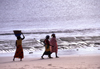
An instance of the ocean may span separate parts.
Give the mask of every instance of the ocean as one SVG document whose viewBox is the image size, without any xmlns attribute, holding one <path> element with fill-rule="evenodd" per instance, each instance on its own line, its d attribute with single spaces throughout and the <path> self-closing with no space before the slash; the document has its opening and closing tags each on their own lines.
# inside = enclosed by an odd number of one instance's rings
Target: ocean
<svg viewBox="0 0 100 69">
<path fill-rule="evenodd" d="M 38 22 L 6 22 L 1 24 L 3 25 L 0 25 L 1 26 L 0 29 L 1 29 L 0 32 L 0 39 L 3 40 L 15 40 L 16 37 L 14 35 L 13 30 L 23 30 L 21 31 L 25 34 L 26 38 L 26 39 L 33 38 L 40 39 L 38 38 L 42 39 L 40 38 L 45 38 L 46 35 L 52 35 L 50 34 L 54 33 L 58 36 L 56 37 L 66 36 L 64 37 L 71 36 L 99 36 L 100 34 L 100 25 L 99 21 L 100 21 L 99 19 L 90 19 L 86 20 L 85 18 L 85 20 L 81 19 L 82 20 L 78 19 L 80 20 L 76 20 L 62 21 L 50 21 L 42 22 L 44 21 Z"/>
<path fill-rule="evenodd" d="M 100 35 L 100 22 L 100 11 L 99 6 L 100 8 L 100 4 L 99 0 L 93 0 L 89 1 L 85 0 L 51 0 L 50 1 L 46 0 L 41 1 L 39 0 L 28 0 L 30 1 L 24 0 L 19 0 L 21 1 L 16 0 L 12 1 L 14 0 L 7 1 L 9 0 L 0 0 L 0 40 L 12 40 L 16 37 L 13 36 L 13 30 L 22 30 L 23 33 L 26 33 L 26 39 L 33 38 L 38 38 L 38 39 L 42 37 L 44 38 L 45 36 L 46 35 L 50 32 L 49 34 L 55 33 L 59 34 L 56 36 L 73 36 L 92 35 L 90 36 L 96 35 Z M 27 35 L 28 33 L 28 37 Z M 42 34 L 46 34 L 44 35 Z"/>
</svg>

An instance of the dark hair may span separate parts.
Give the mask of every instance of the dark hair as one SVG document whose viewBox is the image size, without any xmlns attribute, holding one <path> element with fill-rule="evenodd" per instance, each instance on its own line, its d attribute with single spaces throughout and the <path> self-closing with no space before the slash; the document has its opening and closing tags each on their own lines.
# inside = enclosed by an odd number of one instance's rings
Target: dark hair
<svg viewBox="0 0 100 69">
<path fill-rule="evenodd" d="M 49 39 L 49 35 L 48 36 L 47 34 L 46 39 Z"/>
<path fill-rule="evenodd" d="M 51 35 L 55 38 L 56 37 L 55 34 L 53 34 Z"/>
</svg>

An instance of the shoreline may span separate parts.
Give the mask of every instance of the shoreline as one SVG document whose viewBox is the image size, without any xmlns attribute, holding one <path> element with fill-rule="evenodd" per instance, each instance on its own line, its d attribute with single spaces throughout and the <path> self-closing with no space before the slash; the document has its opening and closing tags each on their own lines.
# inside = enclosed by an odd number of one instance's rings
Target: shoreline
<svg viewBox="0 0 100 69">
<path fill-rule="evenodd" d="M 99 44 L 100 39 L 99 36 L 88 37 L 90 36 L 87 37 L 64 37 L 57 39 L 58 45 L 58 54 L 59 58 L 55 58 L 55 53 L 52 54 L 53 59 L 48 59 L 48 57 L 46 56 L 44 56 L 44 59 L 41 59 L 41 55 L 43 54 L 44 50 L 44 46 L 40 45 L 38 41 L 34 40 L 26 40 L 22 43 L 27 47 L 24 47 L 24 55 L 25 55 L 23 60 L 21 62 L 20 60 L 16 58 L 14 62 L 13 60 L 13 56 L 15 52 L 15 47 L 13 51 L 10 52 L 9 50 L 7 54 L 6 52 L 4 53 L 0 53 L 1 57 L 0 55 L 0 65 L 1 69 L 100 69 L 100 42 Z M 29 47 L 32 46 L 32 49 L 26 48 Z"/>
<path fill-rule="evenodd" d="M 99 47 L 100 45 L 100 36 L 75 36 L 71 37 L 58 37 L 57 40 L 58 48 L 60 49 L 65 48 L 63 49 L 68 49 L 70 46 L 75 47 L 76 45 L 76 48 L 80 47 L 84 47 L 85 46 L 86 47 L 95 46 Z M 42 49 L 44 47 L 42 42 L 43 40 L 44 39 L 40 39 L 38 40 L 34 38 L 32 39 L 23 40 L 23 49 L 34 49 L 32 50 L 38 49 Z M 5 51 L 8 50 L 9 52 L 10 48 L 12 50 L 16 49 L 15 42 L 17 40 L 0 40 L 0 51 L 5 50 Z"/>
<path fill-rule="evenodd" d="M 96 54 L 100 54 L 100 47 L 96 46 L 98 47 L 93 47 L 95 46 L 91 47 L 87 47 L 73 48 L 73 47 L 68 49 L 62 48 L 58 49 L 58 55 L 62 55 L 60 56 L 65 55 L 89 55 Z M 39 55 L 42 55 L 45 50 L 45 48 L 44 46 L 41 50 L 37 49 L 38 50 L 22 50 L 24 51 L 24 55 L 27 56 L 35 56 L 39 57 Z M 13 51 L 9 52 L 2 52 L 0 53 L 0 57 L 4 57 L 13 56 L 15 54 L 15 50 L 12 52 Z M 54 52 L 53 55 L 54 57 Z"/>
<path fill-rule="evenodd" d="M 63 57 L 66 56 L 64 57 L 69 56 L 99 56 L 100 54 L 100 50 L 98 50 L 98 47 L 86 47 L 88 48 L 84 48 L 70 49 L 58 49 L 58 55 L 62 57 L 63 55 Z M 24 51 L 24 58 L 41 58 L 42 53 L 43 55 L 44 50 L 43 48 L 43 50 L 31 51 Z M 5 57 L 3 58 L 9 57 L 13 58 L 13 57 L 15 53 L 15 51 L 7 53 L 0 53 L 1 57 L 0 55 L 0 58 L 2 58 Z M 54 57 L 55 57 L 55 53 L 52 53 L 51 56 Z M 47 58 L 47 55 L 45 55 L 44 58 Z M 99 46 L 99 48 L 100 48 L 100 47 Z"/>
</svg>

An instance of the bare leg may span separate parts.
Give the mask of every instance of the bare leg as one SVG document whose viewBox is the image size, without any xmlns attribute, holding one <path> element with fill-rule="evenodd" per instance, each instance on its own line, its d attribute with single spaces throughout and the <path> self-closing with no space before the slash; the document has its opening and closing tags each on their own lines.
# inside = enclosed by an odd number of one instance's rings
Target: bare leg
<svg viewBox="0 0 100 69">
<path fill-rule="evenodd" d="M 15 61 L 15 57 L 14 56 L 13 61 Z"/>
<path fill-rule="evenodd" d="M 42 56 L 40 57 L 43 59 L 44 59 L 43 56 L 44 56 L 44 52 Z"/>
<path fill-rule="evenodd" d="M 22 61 L 22 58 L 20 58 L 20 61 Z"/>
<path fill-rule="evenodd" d="M 56 54 L 55 52 L 56 58 L 60 58 L 57 56 L 57 51 Z"/>
<path fill-rule="evenodd" d="M 48 56 L 50 58 L 52 58 L 50 53 Z"/>
</svg>

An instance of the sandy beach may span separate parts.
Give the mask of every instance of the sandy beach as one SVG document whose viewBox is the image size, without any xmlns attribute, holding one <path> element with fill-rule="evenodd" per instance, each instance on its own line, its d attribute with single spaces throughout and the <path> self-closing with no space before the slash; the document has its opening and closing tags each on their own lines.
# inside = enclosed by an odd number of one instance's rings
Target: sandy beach
<svg viewBox="0 0 100 69">
<path fill-rule="evenodd" d="M 12 61 L 12 57 L 0 57 L 0 69 L 100 69 L 100 55 L 88 55 L 90 56 L 86 55 L 82 56 L 83 55 L 78 55 L 76 56 L 60 56 L 60 58 L 56 58 L 54 57 L 51 59 L 47 58 L 43 59 L 39 58 L 24 58 L 23 61 L 19 61 L 18 58 L 16 61 Z"/>
<path fill-rule="evenodd" d="M 0 69 L 100 69 L 100 8 L 100 0 L 0 0 Z M 51 34 L 54 34 L 52 33 L 56 34 L 57 43 L 58 47 L 58 54 L 59 58 L 55 58 L 55 54 L 54 53 L 50 56 L 54 57 L 51 59 L 48 58 L 48 56 L 44 56 L 44 59 L 41 59 L 41 56 L 45 50 L 44 44 L 43 41 L 45 39 L 46 35 L 49 35 L 51 40 Z M 17 39 L 13 31 L 15 30 L 21 30 L 21 31 L 25 36 L 25 38 L 20 45 L 22 45 L 24 56 L 23 60 L 21 62 L 19 59 L 15 59 L 15 61 L 13 61 L 13 58 L 16 51 L 16 43 L 15 43 Z"/>
<path fill-rule="evenodd" d="M 100 42 L 99 38 L 100 36 L 87 36 L 83 37 L 65 37 L 57 38 L 58 46 L 58 52 L 59 58 L 55 58 L 54 52 L 51 56 L 54 58 L 50 59 L 46 56 L 44 56 L 44 59 L 41 59 L 41 55 L 43 54 L 44 50 L 44 46 L 39 43 L 39 41 L 33 40 L 25 40 L 23 43 L 23 44 L 26 43 L 26 47 L 24 44 L 23 47 L 25 56 L 24 57 L 23 61 L 18 60 L 20 59 L 15 59 L 15 61 L 11 60 L 13 59 L 14 52 L 15 54 L 15 48 L 8 48 L 8 49 L 3 48 L 0 53 L 0 67 L 1 67 L 0 69 L 100 69 L 100 45 L 99 40 Z M 5 45 L 5 43 L 6 43 L 8 42 L 4 42 L 4 44 L 2 42 L 2 45 Z M 10 44 L 12 44 L 12 46 L 13 47 L 13 45 L 11 42 Z M 8 45 L 10 46 L 11 46 L 11 45 Z M 38 46 L 35 46 L 36 45 Z"/>
</svg>

